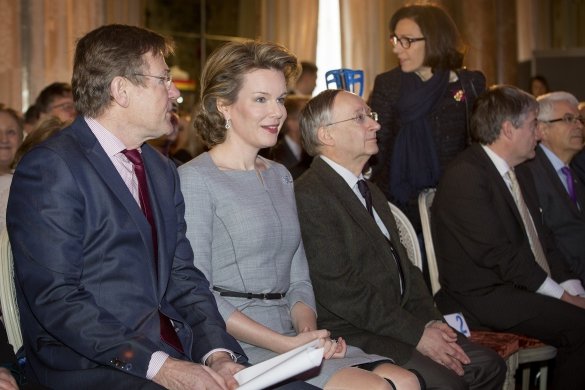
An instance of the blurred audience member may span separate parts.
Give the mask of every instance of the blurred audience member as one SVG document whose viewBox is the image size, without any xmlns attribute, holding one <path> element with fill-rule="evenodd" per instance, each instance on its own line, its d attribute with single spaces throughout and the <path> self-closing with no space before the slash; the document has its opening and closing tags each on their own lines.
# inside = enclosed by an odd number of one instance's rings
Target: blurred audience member
<svg viewBox="0 0 585 390">
<path fill-rule="evenodd" d="M 294 179 L 300 176 L 303 172 L 309 168 L 312 159 L 305 151 L 302 146 L 302 140 L 298 118 L 300 112 L 309 100 L 311 96 L 305 95 L 291 95 L 286 98 L 284 105 L 287 111 L 287 117 L 279 134 L 279 140 L 275 146 L 269 150 L 268 157 L 271 159 L 282 164 L 289 169 Z"/>
<path fill-rule="evenodd" d="M 539 96 L 538 130 L 541 138 L 540 145 L 536 147 L 536 157 L 520 165 L 516 174 L 532 176 L 541 208 L 543 221 L 552 232 L 558 247 L 568 262 L 570 268 L 581 281 L 585 285 L 585 245 L 582 241 L 585 237 L 585 186 L 576 176 L 569 166 L 572 159 L 583 148 L 583 120 L 578 109 L 578 101 L 572 94 L 565 92 L 555 92 Z"/>
<path fill-rule="evenodd" d="M 17 150 L 23 140 L 23 120 L 15 110 L 8 108 L 0 108 L 0 175 L 5 175 L 11 172 L 10 166 Z"/>
<path fill-rule="evenodd" d="M 469 144 L 468 121 L 474 101 L 485 90 L 485 77 L 481 72 L 462 69 L 466 49 L 457 27 L 451 17 L 441 7 L 431 4 L 405 6 L 397 10 L 390 20 L 390 42 L 399 61 L 399 67 L 377 76 L 371 98 L 371 109 L 378 113 L 381 127 L 378 136 L 380 152 L 372 159 L 372 179 L 386 194 L 387 198 L 403 210 L 417 230 L 421 230 L 418 209 L 418 196 L 420 191 L 429 187 L 435 187 L 446 166 Z"/>
<path fill-rule="evenodd" d="M 34 147 L 65 126 L 65 123 L 54 117 L 50 117 L 38 123 L 33 132 L 24 139 L 13 155 L 13 158 L 10 165 L 10 172 L 12 172 L 24 154 Z M 12 173 L 0 176 L 0 232 L 6 227 L 6 211 L 12 178 Z"/>
<path fill-rule="evenodd" d="M 44 88 L 40 93 L 35 102 L 35 105 L 39 111 L 41 119 L 47 116 L 55 116 L 64 122 L 68 124 L 74 120 L 77 114 L 73 98 L 71 86 L 69 84 L 61 82 L 55 82 Z"/>
<path fill-rule="evenodd" d="M 2 106 L 0 109 L 0 231 L 4 230 L 6 223 L 6 208 L 10 186 L 12 181 L 12 173 L 11 164 L 19 147 L 23 140 L 23 120 L 15 110 Z"/>
<path fill-rule="evenodd" d="M 301 64 L 302 70 L 301 74 L 297 80 L 293 89 L 292 94 L 296 94 L 305 95 L 311 96 L 316 86 L 317 80 L 317 74 L 318 68 L 314 63 L 306 61 L 302 61 Z"/>
<path fill-rule="evenodd" d="M 550 92 L 550 90 L 548 82 L 544 76 L 540 75 L 536 75 L 531 78 L 531 93 L 534 97 L 538 97 L 542 95 L 546 94 Z"/>
<path fill-rule="evenodd" d="M 166 134 L 158 138 L 147 141 L 147 142 L 165 156 L 171 159 L 176 166 L 180 166 L 183 162 L 176 159 L 170 155 L 172 145 L 177 139 L 179 131 L 180 121 L 179 115 L 177 113 L 175 109 L 171 114 L 171 118 L 172 130 L 169 134 Z"/>
<path fill-rule="evenodd" d="M 193 109 L 191 115 L 186 115 L 183 113 L 179 113 L 179 118 L 178 134 L 175 141 L 171 146 L 171 154 L 173 158 L 183 163 L 187 162 L 202 153 L 208 150 L 204 143 L 193 127 L 192 119 L 191 118 L 196 116 L 199 109 L 199 105 L 196 105 Z"/>
<path fill-rule="evenodd" d="M 24 135 L 26 136 L 32 132 L 37 124 L 40 118 L 40 114 L 39 110 L 37 106 L 33 104 L 25 111 L 24 116 Z"/>
<path fill-rule="evenodd" d="M 31 134 L 25 138 L 21 145 L 16 151 L 14 158 L 11 164 L 11 169 L 15 169 L 20 160 L 28 151 L 48 138 L 58 131 L 65 127 L 68 124 L 55 117 L 49 117 L 37 123 L 37 124 Z"/>
</svg>

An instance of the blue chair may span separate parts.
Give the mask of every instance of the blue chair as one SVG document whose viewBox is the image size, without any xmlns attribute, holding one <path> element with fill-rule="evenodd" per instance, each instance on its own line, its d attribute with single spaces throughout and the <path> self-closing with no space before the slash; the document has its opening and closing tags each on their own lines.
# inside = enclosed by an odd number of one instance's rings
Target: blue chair
<svg viewBox="0 0 585 390">
<path fill-rule="evenodd" d="M 365 85 L 364 82 L 364 74 L 363 70 L 355 70 L 342 68 L 343 69 L 330 70 L 325 74 L 327 89 L 343 89 L 354 93 L 362 97 L 363 95 Z M 335 85 L 332 87 L 329 85 Z"/>
</svg>

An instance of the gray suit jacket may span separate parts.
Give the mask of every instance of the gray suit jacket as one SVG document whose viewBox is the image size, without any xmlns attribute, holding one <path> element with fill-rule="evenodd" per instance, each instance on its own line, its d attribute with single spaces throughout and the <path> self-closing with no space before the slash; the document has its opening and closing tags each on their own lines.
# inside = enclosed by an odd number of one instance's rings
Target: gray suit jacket
<svg viewBox="0 0 585 390">
<path fill-rule="evenodd" d="M 421 273 L 408 259 L 406 252 L 400 243 L 397 227 L 384 194 L 373 184 L 369 184 L 373 199 L 373 206 L 390 233 L 392 242 L 399 254 L 405 280 L 405 294 L 401 297 L 397 267 L 386 239 L 373 219 L 348 185 L 333 169 L 320 158 L 315 158 L 310 169 L 294 183 L 302 235 L 316 298 L 319 326 L 330 330 L 334 336 L 342 336 L 352 345 L 360 347 L 365 351 L 391 357 L 401 364 L 406 362 L 419 341 L 427 322 L 441 317 L 425 284 Z"/>
<path fill-rule="evenodd" d="M 574 186 L 581 209 L 571 200 L 552 164 L 542 149 L 537 146 L 535 158 L 524 163 L 517 168 L 517 175 L 531 175 L 534 181 L 545 225 L 552 231 L 556 244 L 568 262 L 571 269 L 585 284 L 585 187 L 574 173 Z"/>
</svg>

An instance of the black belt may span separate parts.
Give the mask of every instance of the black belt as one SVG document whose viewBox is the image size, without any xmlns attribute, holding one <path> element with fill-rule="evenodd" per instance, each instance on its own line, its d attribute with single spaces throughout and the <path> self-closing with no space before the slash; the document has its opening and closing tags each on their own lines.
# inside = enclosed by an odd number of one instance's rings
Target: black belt
<svg viewBox="0 0 585 390">
<path fill-rule="evenodd" d="M 222 288 L 216 287 L 214 285 L 213 290 L 219 292 L 220 296 L 233 297 L 252 299 L 274 300 L 281 299 L 285 297 L 286 293 L 249 293 L 237 292 L 226 290 Z"/>
</svg>

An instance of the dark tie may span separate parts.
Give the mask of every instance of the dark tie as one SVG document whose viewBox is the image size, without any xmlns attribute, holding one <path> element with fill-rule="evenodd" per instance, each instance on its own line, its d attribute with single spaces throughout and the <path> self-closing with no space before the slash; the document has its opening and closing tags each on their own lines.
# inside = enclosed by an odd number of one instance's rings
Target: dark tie
<svg viewBox="0 0 585 390">
<path fill-rule="evenodd" d="M 375 219 L 374 217 L 372 205 L 372 197 L 371 192 L 368 185 L 366 181 L 360 178 L 357 183 L 360 193 L 364 198 L 366 202 L 366 207 L 370 215 Z M 404 276 L 398 253 L 390 240 L 387 240 L 390 247 L 391 252 L 397 266 L 399 275 L 401 295 L 405 294 L 404 293 Z"/>
<path fill-rule="evenodd" d="M 573 175 L 570 168 L 566 166 L 565 166 L 561 168 L 561 172 L 566 176 L 567 190 L 570 198 L 576 205 L 577 203 L 576 192 L 575 192 Z"/>
<path fill-rule="evenodd" d="M 138 187 L 140 206 L 148 221 L 151 227 L 155 264 L 155 270 L 158 270 L 158 246 L 157 233 L 148 192 L 148 187 L 145 170 L 141 153 L 137 149 L 121 151 L 128 159 L 133 164 L 138 183 Z M 162 340 L 183 354 L 183 349 L 180 341 L 169 318 L 159 311 L 160 325 L 160 335 Z"/>
<path fill-rule="evenodd" d="M 366 204 L 366 208 L 370 215 L 373 217 L 372 201 L 372 198 L 370 190 L 365 180 L 361 179 L 357 181 L 357 183 L 360 194 L 362 195 L 365 200 Z"/>
</svg>

